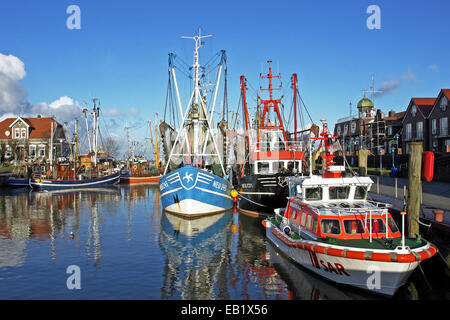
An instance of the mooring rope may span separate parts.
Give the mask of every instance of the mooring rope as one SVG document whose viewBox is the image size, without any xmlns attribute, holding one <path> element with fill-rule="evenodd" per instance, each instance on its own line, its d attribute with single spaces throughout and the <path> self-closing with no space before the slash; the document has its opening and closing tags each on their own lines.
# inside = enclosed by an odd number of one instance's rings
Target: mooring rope
<svg viewBox="0 0 450 320">
<path fill-rule="evenodd" d="M 258 203 L 254 201 L 243 196 L 241 196 L 243 195 L 239 193 L 239 196 L 244 199 L 250 202 L 263 207 L 268 207 L 268 206 Z"/>
</svg>

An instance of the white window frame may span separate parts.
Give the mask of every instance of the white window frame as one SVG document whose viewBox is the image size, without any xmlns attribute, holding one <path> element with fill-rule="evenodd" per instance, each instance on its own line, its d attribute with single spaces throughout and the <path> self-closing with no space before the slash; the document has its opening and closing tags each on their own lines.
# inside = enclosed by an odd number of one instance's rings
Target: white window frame
<svg viewBox="0 0 450 320">
<path fill-rule="evenodd" d="M 25 128 L 21 128 L 21 139 L 26 139 L 27 137 L 27 129 Z"/>
<path fill-rule="evenodd" d="M 412 137 L 412 124 L 410 123 L 406 123 L 405 128 L 405 138 L 407 139 L 411 139 Z"/>
<path fill-rule="evenodd" d="M 421 139 L 423 138 L 423 123 L 424 122 L 420 121 L 416 123 L 416 138 Z"/>
<path fill-rule="evenodd" d="M 14 128 L 14 138 L 16 139 L 20 139 L 20 133 L 21 135 L 20 128 Z"/>
<path fill-rule="evenodd" d="M 37 156 L 41 158 L 44 157 L 45 157 L 46 148 L 45 145 L 39 145 Z M 43 149 L 43 153 L 41 156 L 41 152 Z"/>
<path fill-rule="evenodd" d="M 34 159 L 35 157 L 36 159 L 37 153 L 37 149 L 36 145 L 30 145 L 29 148 L 29 152 L 30 158 Z M 34 155 L 33 156 L 32 151 L 34 151 Z"/>
<path fill-rule="evenodd" d="M 440 103 L 440 108 L 443 110 L 441 111 L 446 111 L 447 106 L 448 104 L 448 100 L 446 96 L 444 95 L 441 100 Z"/>
<path fill-rule="evenodd" d="M 442 117 L 444 118 L 440 118 L 440 136 L 447 136 L 448 134 L 448 118 L 446 117 Z"/>
</svg>

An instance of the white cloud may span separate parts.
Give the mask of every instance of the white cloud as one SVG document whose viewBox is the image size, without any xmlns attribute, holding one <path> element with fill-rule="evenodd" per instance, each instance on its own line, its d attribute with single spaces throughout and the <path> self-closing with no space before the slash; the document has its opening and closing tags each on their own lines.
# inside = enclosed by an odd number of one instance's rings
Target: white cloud
<svg viewBox="0 0 450 320">
<path fill-rule="evenodd" d="M 382 83 L 378 89 L 378 91 L 382 91 L 374 94 L 377 95 L 375 96 L 379 97 L 386 94 L 391 94 L 395 92 L 402 84 L 409 82 L 413 82 L 417 81 L 417 77 L 413 72 L 411 69 L 408 69 L 407 73 L 396 79 L 389 80 L 382 82 Z"/>
<path fill-rule="evenodd" d="M 20 80 L 24 78 L 26 74 L 25 69 L 25 65 L 20 59 L 15 56 L 11 55 L 6 56 L 6 55 L 0 53 L 0 72 L 14 80 Z"/>
<path fill-rule="evenodd" d="M 435 72 L 439 71 L 440 67 L 440 66 L 436 64 L 432 64 L 426 68 L 430 71 Z"/>
<path fill-rule="evenodd" d="M 51 103 L 50 104 L 49 106 L 52 108 L 56 109 L 62 106 L 70 105 L 74 105 L 74 100 L 69 97 L 65 96 L 63 96 Z"/>
</svg>

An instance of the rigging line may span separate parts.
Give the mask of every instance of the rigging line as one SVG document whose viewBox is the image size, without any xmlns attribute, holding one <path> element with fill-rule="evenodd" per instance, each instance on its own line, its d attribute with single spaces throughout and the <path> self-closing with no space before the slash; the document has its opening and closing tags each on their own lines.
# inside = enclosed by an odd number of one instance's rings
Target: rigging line
<svg viewBox="0 0 450 320">
<path fill-rule="evenodd" d="M 311 116 L 310 115 L 308 110 L 305 104 L 298 91 L 298 90 L 297 88 L 297 92 L 300 98 L 300 100 L 302 103 L 307 113 L 309 118 L 310 118 L 311 122 L 314 123 L 314 122 Z"/>
</svg>

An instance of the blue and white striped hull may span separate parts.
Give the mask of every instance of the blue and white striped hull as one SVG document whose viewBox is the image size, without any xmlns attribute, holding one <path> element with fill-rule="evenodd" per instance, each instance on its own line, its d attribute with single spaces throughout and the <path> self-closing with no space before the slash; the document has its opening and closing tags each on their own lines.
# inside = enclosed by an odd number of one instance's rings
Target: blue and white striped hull
<svg viewBox="0 0 450 320">
<path fill-rule="evenodd" d="M 189 217 L 193 217 L 200 216 L 222 212 L 233 208 L 233 201 L 230 195 L 232 187 L 229 181 L 206 171 L 190 166 L 185 166 L 169 173 L 161 177 L 159 184 L 160 192 L 160 199 L 163 209 L 171 213 Z"/>
<path fill-rule="evenodd" d="M 38 180 L 31 180 L 30 184 L 32 188 L 41 189 L 78 189 L 90 187 L 95 187 L 113 185 L 120 183 L 120 171 L 111 175 L 106 176 L 97 178 L 80 180 L 44 180 L 46 179 Z"/>
</svg>

